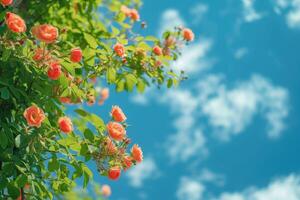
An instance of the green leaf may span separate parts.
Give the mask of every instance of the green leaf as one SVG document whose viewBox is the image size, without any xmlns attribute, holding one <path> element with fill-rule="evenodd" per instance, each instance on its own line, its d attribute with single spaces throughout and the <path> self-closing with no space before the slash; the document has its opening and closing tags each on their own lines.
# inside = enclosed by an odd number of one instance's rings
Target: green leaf
<svg viewBox="0 0 300 200">
<path fill-rule="evenodd" d="M 124 90 L 125 86 L 125 81 L 123 80 L 121 80 L 117 82 L 116 87 L 116 91 L 118 92 L 122 92 Z"/>
<path fill-rule="evenodd" d="M 172 87 L 173 83 L 173 81 L 170 77 L 170 79 L 168 79 L 167 86 L 168 88 Z"/>
<path fill-rule="evenodd" d="M 15 140 L 15 144 L 17 148 L 19 148 L 21 144 L 21 135 L 20 134 L 16 136 Z"/>
<path fill-rule="evenodd" d="M 89 140 L 89 141 L 93 143 L 94 139 L 94 135 L 92 131 L 90 129 L 86 129 L 84 132 L 84 134 L 85 138 Z"/>
<path fill-rule="evenodd" d="M 75 112 L 80 115 L 80 116 L 85 117 L 89 115 L 89 113 L 82 109 L 76 109 Z"/>
<path fill-rule="evenodd" d="M 84 37 L 86 41 L 89 45 L 91 47 L 95 49 L 97 48 L 98 44 L 97 40 L 91 35 L 87 33 L 84 33 Z"/>
<path fill-rule="evenodd" d="M 49 161 L 48 166 L 48 170 L 51 172 L 55 171 L 59 169 L 59 163 L 56 158 L 53 158 Z"/>
<path fill-rule="evenodd" d="M 93 177 L 93 173 L 92 172 L 89 168 L 84 165 L 83 164 L 82 169 L 84 177 L 83 188 L 86 188 L 88 184 L 89 180 L 89 179 Z"/>
<path fill-rule="evenodd" d="M 9 91 L 7 87 L 2 88 L 0 89 L 1 97 L 2 99 L 7 100 L 8 100 L 10 95 L 9 96 Z"/>
<path fill-rule="evenodd" d="M 13 198 L 17 198 L 20 194 L 19 188 L 14 185 L 11 183 L 7 186 L 8 192 L 8 194 Z"/>
<path fill-rule="evenodd" d="M 1 145 L 2 149 L 5 149 L 7 147 L 8 143 L 8 139 L 5 133 L 4 132 L 0 132 L 0 147 Z"/>
<path fill-rule="evenodd" d="M 125 76 L 126 82 L 126 84 L 127 90 L 131 92 L 132 91 L 134 87 L 137 82 L 137 80 L 135 76 L 131 74 L 129 74 Z"/>
<path fill-rule="evenodd" d="M 146 85 L 143 79 L 138 79 L 137 88 L 138 92 L 143 93 L 145 89 Z"/>
<path fill-rule="evenodd" d="M 109 67 L 107 70 L 106 79 L 107 77 L 107 82 L 110 84 L 114 83 L 116 79 L 116 71 L 113 67 Z"/>
<path fill-rule="evenodd" d="M 22 174 L 21 174 L 17 177 L 16 181 L 17 187 L 21 188 L 25 186 L 28 181 L 28 179 L 26 175 Z"/>
</svg>

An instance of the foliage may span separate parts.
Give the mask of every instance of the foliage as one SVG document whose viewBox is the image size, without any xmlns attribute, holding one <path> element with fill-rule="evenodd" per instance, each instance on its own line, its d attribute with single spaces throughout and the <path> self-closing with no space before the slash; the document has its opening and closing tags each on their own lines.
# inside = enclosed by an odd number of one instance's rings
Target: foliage
<svg viewBox="0 0 300 200">
<path fill-rule="evenodd" d="M 176 86 L 181 80 L 185 79 L 184 73 L 178 74 L 174 73 L 169 66 L 172 60 L 176 60 L 180 53 L 179 46 L 185 42 L 181 28 L 166 32 L 161 40 L 153 36 L 143 36 L 134 32 L 145 27 L 145 23 L 138 24 L 138 13 L 132 14 L 142 3 L 138 0 L 111 1 L 105 0 L 15 0 L 12 5 L 0 7 L 0 148 L 0 198 L 8 198 L 51 199 L 58 194 L 68 192 L 74 185 L 76 178 L 84 177 L 83 187 L 87 186 L 93 175 L 91 170 L 87 167 L 86 162 L 92 160 L 96 161 L 100 173 L 105 176 L 109 175 L 109 171 L 112 167 L 127 168 L 126 162 L 122 161 L 127 155 L 135 165 L 137 161 L 131 157 L 137 152 L 125 153 L 130 141 L 125 135 L 121 140 L 112 139 L 112 145 L 118 150 L 112 154 L 108 153 L 105 148 L 109 137 L 113 137 L 108 132 L 105 122 L 96 114 L 88 112 L 79 107 L 74 111 L 78 115 L 71 123 L 65 115 L 65 104 L 80 104 L 85 101 L 92 105 L 97 98 L 101 98 L 97 84 L 90 80 L 102 80 L 115 87 L 117 92 L 136 90 L 142 93 L 149 85 L 159 85 Z M 8 13 L 14 13 L 24 19 L 27 29 L 18 33 L 9 24 Z M 53 35 L 57 27 L 59 34 L 52 42 L 43 39 L 44 35 L 39 32 L 43 24 L 48 24 L 46 28 L 52 27 Z M 83 58 L 78 62 L 72 62 L 71 49 L 75 48 L 80 50 Z M 113 115 L 112 121 L 120 124 L 126 130 L 126 122 L 115 120 Z M 153 46 L 161 47 L 162 53 L 153 52 Z M 36 118 L 38 112 L 40 121 L 33 124 L 31 117 Z M 122 45 L 123 53 L 116 49 L 116 45 Z M 73 122 L 76 127 L 73 131 Z"/>
</svg>

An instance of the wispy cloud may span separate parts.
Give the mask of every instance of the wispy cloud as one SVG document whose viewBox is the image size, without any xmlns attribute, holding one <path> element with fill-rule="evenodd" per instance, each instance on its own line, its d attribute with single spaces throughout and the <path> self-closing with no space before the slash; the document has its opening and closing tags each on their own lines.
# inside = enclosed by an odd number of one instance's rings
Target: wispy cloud
<svg viewBox="0 0 300 200">
<path fill-rule="evenodd" d="M 143 186 L 144 181 L 155 178 L 159 176 L 158 168 L 154 160 L 155 159 L 149 158 L 145 158 L 142 163 L 139 164 L 133 168 L 129 170 L 126 174 L 129 179 L 129 184 L 134 187 L 138 188 Z"/>
<path fill-rule="evenodd" d="M 225 192 L 220 195 L 220 197 L 213 199 L 216 200 L 299 200 L 300 198 L 300 179 L 299 175 L 289 175 L 291 176 L 280 178 L 279 178 L 270 183 L 267 187 L 261 188 L 256 188 L 254 187 L 248 188 L 241 192 Z"/>
<path fill-rule="evenodd" d="M 275 0 L 274 8 L 276 13 L 278 14 L 282 14 L 284 10 L 286 14 L 285 16 L 286 22 L 289 28 L 296 29 L 300 29 L 300 0 Z"/>
<path fill-rule="evenodd" d="M 173 30 L 174 27 L 179 26 L 185 26 L 186 24 L 186 23 L 182 17 L 177 9 L 166 9 L 162 14 L 160 21 L 160 27 L 158 31 L 159 34 L 161 35 L 164 31 L 169 30 Z"/>
<path fill-rule="evenodd" d="M 288 91 L 281 87 L 273 86 L 268 80 L 261 76 L 257 75 L 253 75 L 250 80 L 246 81 L 240 82 L 234 87 L 230 89 L 224 84 L 221 82 L 221 78 L 213 75 L 213 76 L 199 82 L 199 86 L 201 105 L 201 112 L 208 117 L 210 125 L 216 129 L 217 134 L 220 139 L 227 140 L 232 136 L 242 133 L 251 122 L 253 121 L 255 114 L 261 114 L 268 121 L 268 136 L 271 138 L 276 138 L 280 136 L 285 127 L 284 120 L 288 114 Z"/>
<path fill-rule="evenodd" d="M 182 177 L 176 194 L 178 199 L 181 200 L 201 200 L 203 196 L 205 189 L 204 185 L 200 182 L 195 180 L 188 177 Z"/>
<path fill-rule="evenodd" d="M 262 14 L 257 12 L 254 7 L 255 1 L 256 0 L 242 0 L 243 7 L 243 11 L 244 19 L 246 22 L 252 22 L 258 20 L 262 18 Z"/>
<path fill-rule="evenodd" d="M 240 48 L 239 48 L 235 51 L 234 56 L 237 60 L 240 60 L 241 59 L 248 54 L 248 49 L 244 47 Z"/>
<path fill-rule="evenodd" d="M 197 24 L 201 22 L 204 16 L 208 11 L 209 9 L 208 5 L 201 3 L 197 3 L 196 5 L 192 5 L 192 7 L 191 7 L 189 12 L 191 16 L 192 20 L 193 25 L 194 24 Z"/>
<path fill-rule="evenodd" d="M 181 178 L 177 192 L 177 198 L 180 200 L 186 199 L 193 200 L 254 200 L 300 200 L 300 176 L 295 174 L 291 174 L 290 176 L 278 178 L 270 182 L 268 186 L 260 188 L 254 187 L 249 187 L 242 191 L 228 192 L 223 192 L 218 196 L 214 196 L 207 191 L 204 183 L 200 180 L 196 178 L 188 177 L 183 177 Z"/>
</svg>

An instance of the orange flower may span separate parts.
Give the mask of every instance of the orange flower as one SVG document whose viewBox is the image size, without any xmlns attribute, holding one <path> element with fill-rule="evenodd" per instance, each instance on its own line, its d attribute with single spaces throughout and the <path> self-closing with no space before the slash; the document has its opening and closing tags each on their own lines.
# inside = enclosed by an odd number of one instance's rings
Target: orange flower
<svg viewBox="0 0 300 200">
<path fill-rule="evenodd" d="M 9 12 L 8 13 L 7 11 L 5 20 L 7 25 L 10 30 L 16 33 L 21 33 L 26 31 L 26 25 L 23 19 L 19 16 L 13 13 Z"/>
<path fill-rule="evenodd" d="M 71 50 L 70 59 L 71 61 L 75 63 L 80 62 L 82 58 L 82 50 L 79 48 L 74 48 Z"/>
<path fill-rule="evenodd" d="M 38 107 L 34 105 L 32 106 L 31 106 L 24 111 L 23 115 L 27 121 L 28 125 L 31 126 L 36 127 L 40 127 L 42 122 L 44 121 L 45 117 L 43 110 Z"/>
<path fill-rule="evenodd" d="M 135 144 L 132 148 L 131 151 L 132 156 L 135 161 L 140 162 L 143 160 L 143 153 L 141 149 L 138 145 Z"/>
<path fill-rule="evenodd" d="M 119 43 L 115 44 L 113 48 L 115 52 L 118 56 L 123 57 L 125 54 L 125 49 L 123 45 Z"/>
<path fill-rule="evenodd" d="M 162 49 L 158 46 L 157 45 L 153 47 L 153 53 L 158 56 L 162 55 Z"/>
<path fill-rule="evenodd" d="M 125 156 L 123 159 L 124 166 L 124 170 L 126 170 L 130 168 L 132 164 L 132 158 L 129 156 Z"/>
<path fill-rule="evenodd" d="M 115 145 L 108 136 L 105 141 L 105 146 L 106 152 L 110 155 L 112 155 L 116 153 L 117 151 L 117 149 Z"/>
<path fill-rule="evenodd" d="M 120 122 L 122 122 L 126 120 L 126 116 L 125 115 L 121 109 L 121 108 L 117 106 L 113 106 L 111 111 L 111 115 L 115 121 Z"/>
<path fill-rule="evenodd" d="M 71 118 L 65 117 L 60 117 L 58 121 L 59 126 L 61 131 L 65 133 L 69 133 L 73 131 L 73 125 L 71 120 L 69 119 Z"/>
<path fill-rule="evenodd" d="M 8 6 L 12 4 L 13 2 L 13 0 L 1 0 L 1 4 L 4 6 Z"/>
<path fill-rule="evenodd" d="M 100 93 L 102 100 L 107 100 L 109 97 L 109 88 L 103 88 Z"/>
<path fill-rule="evenodd" d="M 187 41 L 193 41 L 195 36 L 194 35 L 194 34 L 191 29 L 185 28 L 184 27 L 182 34 L 183 34 L 183 38 Z"/>
<path fill-rule="evenodd" d="M 60 65 L 57 61 L 55 62 L 50 63 L 50 65 L 47 73 L 49 78 L 53 80 L 57 80 L 60 77 L 61 73 L 61 67 Z"/>
<path fill-rule="evenodd" d="M 67 97 L 60 97 L 59 99 L 61 103 L 67 104 L 71 104 L 72 103 L 71 98 Z"/>
<path fill-rule="evenodd" d="M 128 6 L 122 5 L 120 9 L 120 11 L 126 15 L 128 18 L 130 15 L 130 11 L 132 10 L 127 7 Z"/>
<path fill-rule="evenodd" d="M 55 27 L 51 25 L 47 24 L 42 24 L 44 25 L 37 25 L 32 28 L 32 32 L 35 37 L 39 40 L 46 43 L 51 43 L 55 42 L 58 37 L 58 29 Z"/>
<path fill-rule="evenodd" d="M 126 132 L 123 126 L 120 124 L 116 122 L 109 122 L 107 125 L 107 129 L 110 136 L 114 139 L 118 141 L 122 140 L 125 137 L 126 133 Z"/>
<path fill-rule="evenodd" d="M 129 13 L 130 18 L 135 21 L 139 21 L 140 17 L 138 11 L 135 9 L 131 9 Z"/>
<path fill-rule="evenodd" d="M 108 170 L 108 178 L 112 180 L 116 180 L 120 177 L 121 173 L 121 171 L 120 167 L 116 166 L 112 167 Z"/>
<path fill-rule="evenodd" d="M 35 61 L 39 61 L 44 60 L 42 59 L 48 60 L 52 57 L 50 56 L 48 51 L 41 48 L 37 48 L 35 51 L 35 53 L 33 57 L 34 62 Z"/>
<path fill-rule="evenodd" d="M 111 189 L 109 185 L 103 185 L 101 189 L 101 192 L 103 196 L 108 197 L 111 195 Z"/>
</svg>

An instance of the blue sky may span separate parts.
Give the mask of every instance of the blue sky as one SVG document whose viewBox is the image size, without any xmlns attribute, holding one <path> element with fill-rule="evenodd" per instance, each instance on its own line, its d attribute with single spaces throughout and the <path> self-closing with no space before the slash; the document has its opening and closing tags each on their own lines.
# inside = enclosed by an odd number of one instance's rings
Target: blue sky
<svg viewBox="0 0 300 200">
<path fill-rule="evenodd" d="M 112 200 L 160 199 L 199 200 L 300 200 L 300 158 L 297 154 L 300 150 L 299 119 L 300 86 L 298 77 L 300 73 L 300 0 L 201 0 L 144 0 L 144 4 L 140 12 L 142 19 L 147 21 L 148 29 L 142 30 L 143 34 L 157 35 L 170 26 L 183 25 L 194 30 L 197 39 L 183 51 L 183 55 L 173 66 L 174 70 L 185 69 L 190 78 L 178 88 L 170 90 L 151 88 L 144 95 L 111 92 L 111 98 L 101 107 L 89 107 L 107 120 L 108 113 L 112 105 L 120 105 L 128 116 L 128 123 L 132 125 L 128 130 L 128 135 L 143 148 L 145 160 L 142 164 L 123 174 L 120 180 L 116 182 L 109 181 L 95 172 L 95 182 L 111 184 L 113 192 Z"/>
</svg>

